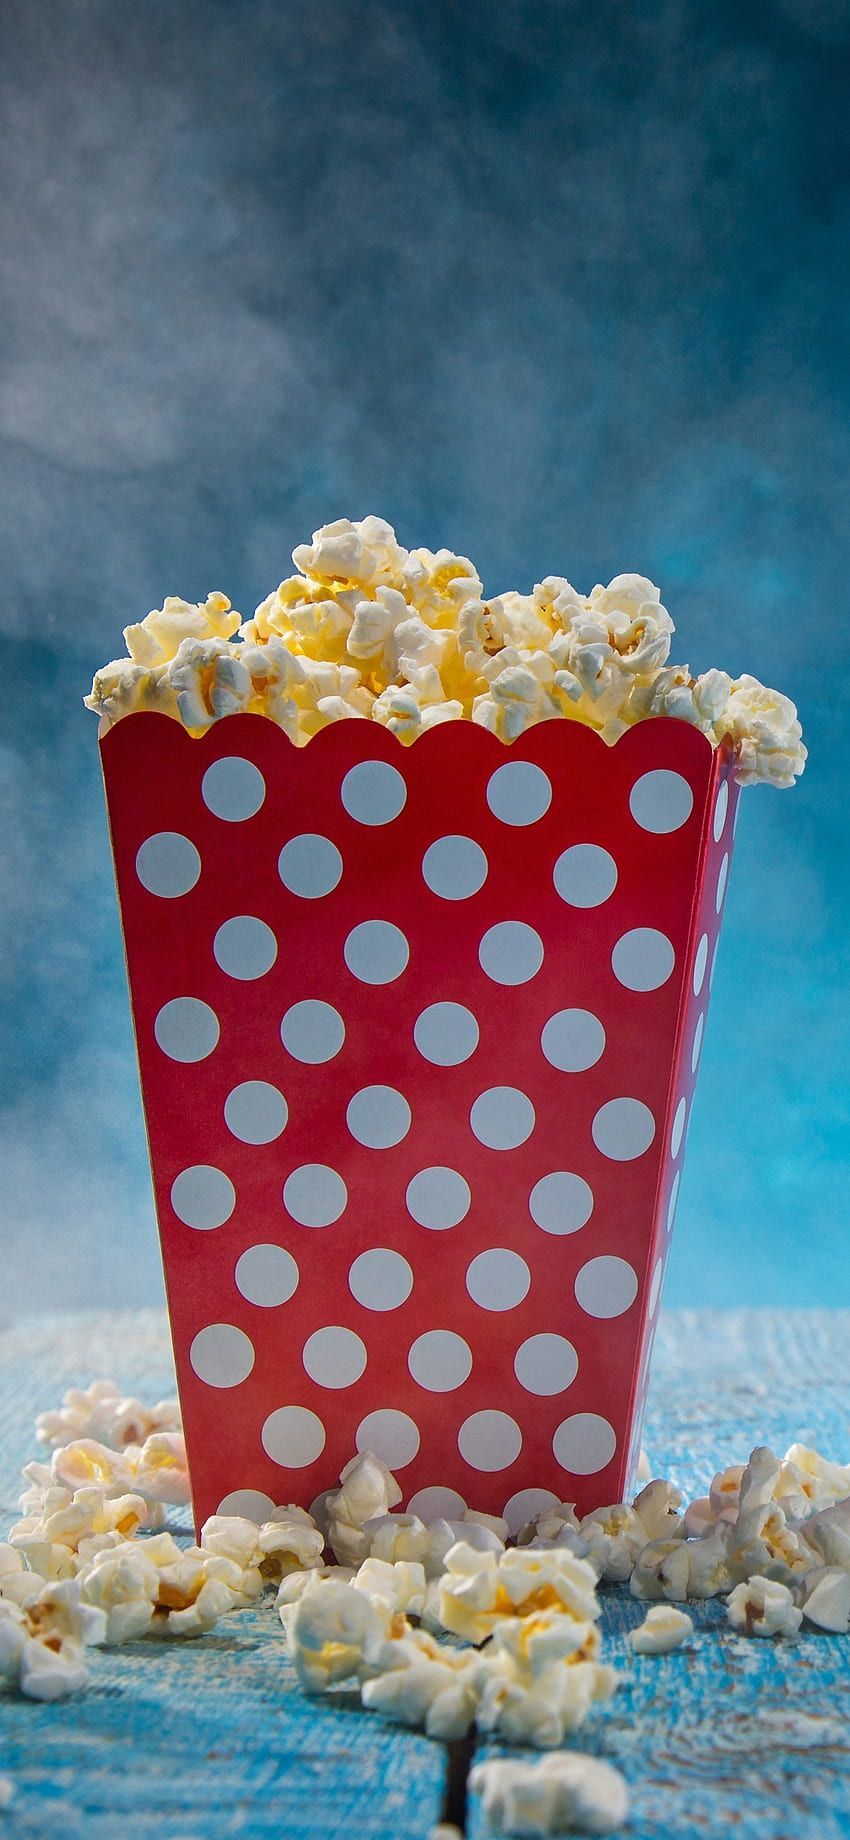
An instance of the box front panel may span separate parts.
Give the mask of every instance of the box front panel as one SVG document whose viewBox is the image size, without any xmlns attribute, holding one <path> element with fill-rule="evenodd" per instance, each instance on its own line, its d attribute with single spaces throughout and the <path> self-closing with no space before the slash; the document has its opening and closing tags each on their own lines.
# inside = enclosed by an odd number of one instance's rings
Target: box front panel
<svg viewBox="0 0 850 1840">
<path fill-rule="evenodd" d="M 157 1205 L 196 1513 L 314 1499 L 358 1447 L 376 1449 L 397 1473 L 408 1503 L 430 1515 L 467 1504 L 522 1517 L 535 1495 L 589 1505 L 618 1498 L 624 1484 L 644 1350 L 660 1286 L 658 1225 L 682 1151 L 672 1147 L 677 1061 L 694 995 L 694 956 L 715 797 L 729 765 L 683 723 L 641 724 L 612 749 L 576 723 L 544 724 L 509 749 L 470 724 L 448 724 L 406 749 L 373 723 L 341 722 L 298 751 L 264 718 L 231 717 L 198 742 L 165 717 L 128 717 L 105 737 L 102 750 Z"/>
</svg>

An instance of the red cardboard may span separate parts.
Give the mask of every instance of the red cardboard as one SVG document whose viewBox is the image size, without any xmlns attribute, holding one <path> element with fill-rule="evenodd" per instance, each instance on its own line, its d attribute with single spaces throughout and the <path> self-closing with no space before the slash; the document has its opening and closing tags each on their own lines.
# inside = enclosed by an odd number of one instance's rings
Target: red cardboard
<svg viewBox="0 0 850 1840">
<path fill-rule="evenodd" d="M 357 1449 L 373 1448 L 396 1471 L 407 1506 L 429 1518 L 469 1505 L 519 1521 L 549 1500 L 576 1500 L 580 1511 L 621 1498 L 633 1481 L 648 1374 L 727 878 L 737 800 L 730 753 L 675 719 L 639 723 L 611 747 L 581 724 L 552 720 L 507 746 L 469 721 L 444 724 L 406 748 L 375 722 L 340 721 L 299 749 L 266 717 L 235 715 L 195 740 L 170 718 L 142 712 L 107 732 L 101 748 L 172 1332 L 197 1523 L 217 1509 L 261 1515 L 278 1502 L 312 1503 Z"/>
</svg>

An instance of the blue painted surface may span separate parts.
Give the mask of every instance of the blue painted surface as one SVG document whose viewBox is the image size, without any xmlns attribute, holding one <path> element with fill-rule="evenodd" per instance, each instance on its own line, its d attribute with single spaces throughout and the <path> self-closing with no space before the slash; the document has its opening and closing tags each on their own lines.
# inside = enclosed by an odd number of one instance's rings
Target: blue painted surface
<svg viewBox="0 0 850 1840">
<path fill-rule="evenodd" d="M 0 973 L 5 1014 L 0 1151 L 6 1171 L 6 1309 L 159 1302 L 160 1281 L 92 721 L 78 704 L 94 667 L 120 648 L 120 627 L 174 591 L 193 597 L 220 585 L 245 612 L 287 571 L 290 546 L 330 515 L 384 512 L 407 542 L 453 543 L 476 558 L 490 592 L 559 570 L 583 586 L 631 567 L 660 580 L 690 665 L 749 669 L 799 700 L 813 757 L 795 793 L 746 797 L 667 1296 L 674 1302 L 743 1300 L 789 1303 L 850 1300 L 842 1207 L 848 966 L 845 716 L 825 685 L 825 660 L 846 634 L 846 484 L 850 454 L 846 322 L 850 28 L 847 0 L 678 0 L 453 4 L 186 0 L 177 8 L 119 0 L 5 0 L 2 31 L 4 372 L 0 393 L 3 654 L 20 690 L 4 701 Z"/>
<path fill-rule="evenodd" d="M 443 1747 L 385 1724 L 362 1710 L 348 1688 L 316 1703 L 296 1687 L 270 1599 L 259 1609 L 225 1618 L 214 1634 L 194 1642 L 147 1641 L 92 1654 L 89 1692 L 51 1708 L 0 1695 L 0 1769 L 12 1772 L 17 1790 L 10 1830 L 19 1840 L 106 1840 L 155 1832 L 165 1840 L 348 1840 L 425 1840 L 441 1808 L 445 1759 Z M 710 1840 L 733 1831 L 742 1840 L 836 1840 L 850 1832 L 850 1639 L 808 1633 L 794 1644 L 747 1640 L 729 1631 L 718 1602 L 690 1606 L 698 1632 L 689 1647 L 663 1658 L 634 1658 L 624 1638 L 645 1612 L 625 1590 L 604 1589 L 603 1650 L 623 1674 L 616 1697 L 597 1709 L 573 1743 L 615 1763 L 628 1778 L 633 1801 L 628 1840 Z M 755 1441 L 769 1440 L 778 1451 L 799 1436 L 835 1459 L 847 1459 L 850 1410 L 850 1312 L 680 1312 L 661 1317 L 645 1439 L 654 1471 L 671 1475 L 690 1496 L 705 1488 L 715 1468 L 745 1455 Z M 33 1413 L 57 1402 L 62 1388 L 110 1370 L 147 1398 L 170 1387 L 170 1369 L 164 1321 L 153 1313 L 30 1322 L 0 1337 L 0 1524 L 11 1519 L 17 1464 L 31 1453 Z M 469 1809 L 469 1840 L 486 1840 L 487 1830 L 474 1800 Z"/>
</svg>

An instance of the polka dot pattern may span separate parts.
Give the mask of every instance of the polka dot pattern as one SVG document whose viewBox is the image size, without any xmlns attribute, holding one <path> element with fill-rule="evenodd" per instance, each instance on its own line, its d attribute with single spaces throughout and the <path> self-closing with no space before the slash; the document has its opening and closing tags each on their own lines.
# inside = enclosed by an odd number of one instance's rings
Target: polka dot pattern
<svg viewBox="0 0 850 1840">
<path fill-rule="evenodd" d="M 201 1518 L 225 1504 L 262 1518 L 280 1500 L 313 1501 L 357 1448 L 375 1450 L 396 1468 L 411 1511 L 458 1516 L 469 1500 L 518 1524 L 549 1502 L 576 1497 L 581 1511 L 623 1495 L 626 1462 L 643 1405 L 715 953 L 738 806 L 727 764 L 684 724 L 641 724 L 612 749 L 575 724 L 544 724 L 509 750 L 469 724 L 450 725 L 409 750 L 362 724 L 335 724 L 299 751 L 270 723 L 236 716 L 197 742 L 171 723 L 153 750 L 127 721 L 104 737 L 103 754 L 196 1508 Z M 131 755 L 133 799 L 120 797 Z M 634 1413 L 628 1411 L 632 1375 L 640 1375 Z"/>
</svg>

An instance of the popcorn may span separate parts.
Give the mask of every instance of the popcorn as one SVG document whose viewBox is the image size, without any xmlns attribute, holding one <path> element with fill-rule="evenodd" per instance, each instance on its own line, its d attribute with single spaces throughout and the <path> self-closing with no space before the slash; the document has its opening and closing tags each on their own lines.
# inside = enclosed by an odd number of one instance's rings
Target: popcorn
<svg viewBox="0 0 850 1840">
<path fill-rule="evenodd" d="M 730 735 L 737 748 L 736 777 L 741 785 L 763 782 L 782 788 L 790 787 L 803 771 L 807 755 L 795 706 L 787 697 L 765 687 L 752 676 L 744 675 L 733 684 L 724 710 L 716 725 L 717 730 Z"/>
<path fill-rule="evenodd" d="M 24 1611 L 38 1598 L 45 1582 L 40 1576 L 27 1568 L 20 1552 L 6 1543 L 0 1543 L 0 1599 L 13 1603 Z"/>
<path fill-rule="evenodd" d="M 407 1628 L 403 1635 L 380 1648 L 373 1656 L 374 1676 L 364 1681 L 361 1690 L 362 1703 L 394 1722 L 413 1728 L 423 1728 L 429 1737 L 450 1741 L 466 1735 L 477 1713 L 480 1664 L 469 1652 L 439 1645 L 426 1631 Z"/>
<path fill-rule="evenodd" d="M 326 1498 L 325 1511 L 327 1516 L 329 1544 L 340 1563 L 356 1565 L 369 1554 L 369 1535 L 363 1531 L 367 1522 L 384 1515 L 402 1499 L 402 1492 L 386 1465 L 370 1451 L 354 1457 L 341 1472 L 340 1487 Z"/>
<path fill-rule="evenodd" d="M 571 1751 L 554 1753 L 534 1764 L 512 1759 L 491 1759 L 474 1765 L 469 1778 L 472 1790 L 481 1796 L 486 1817 L 496 1831 L 513 1835 L 543 1836 L 568 1830 L 591 1834 L 607 1834 L 622 1826 L 629 1812 L 628 1787 L 619 1772 L 603 1761 Z"/>
<path fill-rule="evenodd" d="M 612 743 L 635 722 L 662 715 L 689 722 L 717 746 L 729 735 L 736 749 L 739 781 L 791 785 L 807 758 L 794 705 L 753 678 L 710 669 L 694 679 L 687 666 L 668 663 L 673 625 L 656 586 L 642 575 L 624 574 L 582 596 L 564 576 L 547 576 L 528 594 L 509 589 L 487 599 L 473 562 L 447 549 L 403 549 L 387 522 L 370 515 L 359 522 L 341 519 L 320 528 L 292 553 L 298 573 L 283 580 L 244 624 L 220 592 L 195 605 L 173 596 L 124 632 L 129 656 L 99 670 L 86 703 L 100 715 L 103 727 L 142 709 L 165 712 L 198 736 L 223 717 L 245 711 L 273 719 L 299 747 L 330 722 L 351 718 L 377 720 L 406 744 L 443 722 L 469 718 L 509 743 L 539 721 L 577 719 Z"/>
<path fill-rule="evenodd" d="M 296 1506 L 276 1510 L 270 1520 L 260 1526 L 242 1517 L 214 1515 L 206 1521 L 201 1531 L 201 1546 L 205 1551 L 228 1558 L 245 1569 L 256 1568 L 264 1581 L 278 1583 L 292 1571 L 320 1568 L 325 1539 L 308 1513 Z"/>
<path fill-rule="evenodd" d="M 850 1574 L 847 1570 L 836 1567 L 823 1567 L 809 1572 L 805 1580 L 805 1596 L 802 1607 L 804 1619 L 817 1627 L 833 1633 L 847 1634 L 850 1627 Z"/>
<path fill-rule="evenodd" d="M 153 609 L 139 624 L 126 626 L 123 634 L 129 655 L 136 664 L 149 668 L 164 664 L 175 658 L 184 641 L 227 641 L 240 629 L 241 615 L 231 610 L 231 602 L 221 592 L 212 592 L 202 604 L 189 603 L 177 597 L 167 597 L 161 609 Z"/>
<path fill-rule="evenodd" d="M 37 1599 L 25 1608 L 4 1599 L 0 1600 L 0 1678 L 17 1686 L 25 1696 L 46 1701 L 56 1700 L 82 1688 L 88 1679 L 83 1650 L 87 1646 L 104 1640 L 106 1621 L 103 1612 L 82 1602 L 80 1583 L 75 1579 L 43 1586 Z"/>
<path fill-rule="evenodd" d="M 443 1627 L 477 1645 L 484 1641 L 504 1618 L 527 1616 L 538 1610 L 552 1607 L 581 1624 L 594 1622 L 599 1614 L 594 1568 L 565 1549 L 511 1549 L 500 1554 L 476 1552 L 468 1541 L 459 1541 L 447 1554 L 439 1591 L 439 1616 Z"/>
<path fill-rule="evenodd" d="M 795 1606 L 790 1590 L 782 1583 L 756 1574 L 734 1588 L 727 1601 L 727 1615 L 731 1626 L 750 1636 L 791 1636 L 799 1630 L 803 1612 Z"/>
<path fill-rule="evenodd" d="M 477 1552 L 499 1554 L 504 1551 L 504 1541 L 491 1525 L 469 1519 L 466 1514 L 459 1520 L 451 1521 L 441 1518 L 430 1524 L 427 1530 L 428 1546 L 423 1558 L 426 1574 L 429 1579 L 436 1579 L 443 1572 L 447 1555 L 458 1542 L 462 1542 Z"/>
<path fill-rule="evenodd" d="M 99 1535 L 117 1535 L 124 1539 L 131 1539 L 148 1517 L 148 1506 L 141 1496 L 131 1493 L 109 1496 L 103 1484 L 94 1484 L 73 1490 L 56 1487 L 48 1490 L 41 1514 L 25 1517 L 10 1530 L 9 1544 L 21 1552 L 28 1566 L 49 1581 L 71 1576 L 77 1568 L 75 1559 L 86 1542 Z"/>
<path fill-rule="evenodd" d="M 645 1526 L 635 1509 L 621 1503 L 610 1507 L 595 1510 L 581 1521 L 580 1532 L 587 1543 L 589 1557 L 596 1569 L 599 1577 L 611 1582 L 621 1582 L 630 1577 L 636 1561 L 649 1539 Z"/>
<path fill-rule="evenodd" d="M 691 1565 L 691 1556 L 686 1542 L 678 1539 L 659 1539 L 646 1544 L 637 1559 L 630 1581 L 631 1594 L 642 1600 L 659 1600 L 663 1598 L 671 1602 L 682 1602 L 687 1598 Z"/>
<path fill-rule="evenodd" d="M 504 1668 L 488 1668 L 484 1676 L 476 1721 L 480 1730 L 498 1736 L 507 1742 L 544 1749 L 555 1748 L 583 1724 L 594 1702 L 609 1698 L 618 1683 L 614 1669 L 592 1662 L 579 1662 L 569 1665 L 556 1659 L 530 1678 L 521 1673 Z"/>
<path fill-rule="evenodd" d="M 420 1562 L 400 1560 L 392 1563 L 370 1556 L 361 1564 L 353 1580 L 354 1587 L 385 1604 L 391 1610 L 418 1615 L 423 1608 L 426 1585 L 425 1572 Z"/>
<path fill-rule="evenodd" d="M 340 519 L 315 531 L 310 544 L 297 545 L 292 554 L 296 568 L 315 580 L 346 585 L 400 585 L 408 554 L 396 541 L 395 533 L 389 524 L 374 515 L 357 522 Z"/>
<path fill-rule="evenodd" d="M 39 1442 L 50 1446 L 65 1445 L 77 1439 L 90 1439 L 117 1451 L 128 1445 L 142 1444 L 153 1432 L 179 1432 L 182 1428 L 177 1400 L 165 1399 L 148 1408 L 138 1399 L 122 1395 L 116 1383 L 109 1379 L 94 1381 L 86 1390 L 71 1389 L 66 1392 L 58 1409 L 41 1413 L 36 1420 L 36 1434 Z"/>
<path fill-rule="evenodd" d="M 116 1645 L 139 1637 L 148 1632 L 153 1622 L 160 1586 L 160 1571 L 147 1555 L 142 1542 L 96 1553 L 80 1579 L 86 1601 L 103 1612 L 106 1620 L 104 1640 L 107 1645 Z"/>
<path fill-rule="evenodd" d="M 393 1615 L 383 1601 L 348 1585 L 329 1578 L 302 1594 L 285 1626 L 288 1647 L 300 1682 L 308 1692 L 320 1693 L 337 1681 L 361 1676 L 368 1667 L 367 1656 L 370 1648 L 378 1652 L 394 1633 L 402 1634 L 404 1628 L 404 1617 Z"/>
<path fill-rule="evenodd" d="M 392 1563 L 401 1560 L 416 1560 L 424 1563 L 429 1552 L 431 1540 L 431 1532 L 415 1514 L 386 1514 L 376 1516 L 365 1522 L 362 1531 L 368 1540 L 368 1555 Z"/>
<path fill-rule="evenodd" d="M 694 1625 L 689 1615 L 670 1604 L 658 1603 L 650 1608 L 642 1624 L 629 1632 L 629 1640 L 634 1652 L 641 1654 L 661 1654 L 670 1652 L 684 1641 L 693 1633 Z"/>
</svg>

